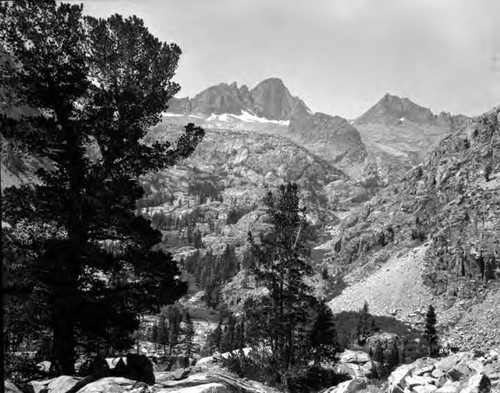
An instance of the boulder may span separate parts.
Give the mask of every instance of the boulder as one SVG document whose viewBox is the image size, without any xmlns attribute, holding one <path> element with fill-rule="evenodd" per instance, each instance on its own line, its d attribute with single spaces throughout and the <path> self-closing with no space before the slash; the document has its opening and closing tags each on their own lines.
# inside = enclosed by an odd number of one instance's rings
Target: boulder
<svg viewBox="0 0 500 393">
<path fill-rule="evenodd" d="M 457 382 L 453 382 L 449 380 L 445 382 L 443 386 L 439 387 L 434 393 L 458 393 L 459 391 L 459 383 Z"/>
<path fill-rule="evenodd" d="M 460 380 L 467 379 L 472 373 L 472 371 L 465 362 L 461 362 L 456 365 L 450 370 L 448 372 L 449 377 L 454 381 L 458 381 Z"/>
<path fill-rule="evenodd" d="M 489 393 L 491 390 L 491 384 L 490 380 L 484 373 L 479 373 L 474 375 L 469 379 L 467 384 L 461 391 L 461 393 Z"/>
<path fill-rule="evenodd" d="M 107 377 L 95 381 L 88 384 L 78 391 L 78 393 L 121 393 L 131 391 L 136 383 L 136 381 L 120 377 Z"/>
<path fill-rule="evenodd" d="M 432 371 L 431 376 L 437 379 L 438 379 L 444 376 L 445 374 L 446 373 L 442 370 L 438 368 L 437 368 Z"/>
<path fill-rule="evenodd" d="M 403 393 L 405 389 L 406 385 L 405 379 L 415 368 L 415 364 L 409 364 L 407 365 L 402 365 L 392 372 L 388 379 L 388 393 Z"/>
<path fill-rule="evenodd" d="M 339 363 L 366 363 L 370 361 L 371 360 L 369 355 L 365 352 L 361 351 L 346 350 L 340 355 L 339 359 Z"/>
<path fill-rule="evenodd" d="M 158 371 L 156 372 L 155 373 L 155 384 L 160 385 L 167 381 L 172 381 L 174 378 L 174 373 L 169 371 Z"/>
<path fill-rule="evenodd" d="M 430 385 L 422 385 L 414 386 L 412 390 L 417 393 L 432 393 L 436 391 L 438 389 L 437 386 L 428 384 Z"/>
<path fill-rule="evenodd" d="M 423 376 L 413 375 L 414 376 L 410 375 L 405 378 L 405 383 L 410 389 L 416 386 L 420 385 L 424 385 L 433 384 L 434 380 L 432 378 Z"/>
<path fill-rule="evenodd" d="M 359 391 L 367 387 L 367 381 L 364 379 L 351 379 L 353 380 L 346 381 L 341 383 L 336 386 L 327 389 L 322 393 L 354 393 Z"/>
<path fill-rule="evenodd" d="M 155 385 L 154 389 L 155 393 L 169 393 L 173 392 L 180 393 L 207 393 L 211 392 L 228 393 L 232 392 L 251 393 L 255 393 L 276 392 L 276 390 L 268 387 L 258 382 L 238 378 L 226 373 L 221 373 L 214 369 L 209 372 L 202 372 L 190 375 L 186 378 L 178 381 L 174 380 L 166 380 Z"/>
<path fill-rule="evenodd" d="M 211 356 L 207 357 L 206 357 L 199 359 L 198 360 L 196 364 L 197 366 L 210 365 L 213 363 L 213 357 Z"/>
<path fill-rule="evenodd" d="M 5 380 L 4 381 L 4 392 L 7 393 L 22 393 L 20 389 L 15 386 L 12 382 Z"/>
<path fill-rule="evenodd" d="M 435 369 L 435 365 L 433 364 L 427 364 L 422 367 L 418 369 L 417 369 L 412 373 L 418 376 L 422 376 L 426 374 L 428 374 L 428 375 Z"/>
<path fill-rule="evenodd" d="M 51 369 L 51 364 L 53 364 L 49 361 L 47 360 L 41 362 L 36 365 L 37 370 L 42 373 L 49 373 Z"/>
<path fill-rule="evenodd" d="M 186 378 L 189 374 L 190 373 L 190 369 L 189 368 L 183 369 L 179 368 L 173 372 L 173 379 L 176 380 L 181 380 Z"/>
<path fill-rule="evenodd" d="M 213 383 L 208 383 L 201 385 L 182 388 L 178 388 L 174 391 L 177 393 L 230 393 L 234 390 L 230 390 L 223 384 L 215 382 L 211 382 Z M 156 393 L 171 392 L 171 390 L 161 390 Z"/>
<path fill-rule="evenodd" d="M 459 360 L 458 354 L 453 354 L 453 355 L 446 357 L 442 359 L 436 364 L 436 368 L 437 368 L 445 372 L 447 372 L 452 369 Z"/>
<path fill-rule="evenodd" d="M 32 386 L 34 393 L 39 393 L 43 392 L 50 393 L 64 393 L 68 391 L 72 388 L 82 380 L 82 378 L 69 376 L 61 376 L 49 380 L 41 381 L 31 381 L 30 384 Z"/>
<path fill-rule="evenodd" d="M 370 378 L 375 377 L 376 369 L 374 363 L 370 361 L 370 362 L 362 364 L 346 363 L 342 363 L 337 366 L 337 372 L 347 374 L 354 378 Z"/>
</svg>

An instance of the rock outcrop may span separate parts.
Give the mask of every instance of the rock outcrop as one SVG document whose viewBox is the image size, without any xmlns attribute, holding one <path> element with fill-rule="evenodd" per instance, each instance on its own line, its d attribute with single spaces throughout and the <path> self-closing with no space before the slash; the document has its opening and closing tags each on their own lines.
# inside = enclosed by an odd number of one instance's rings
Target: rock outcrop
<svg viewBox="0 0 500 393">
<path fill-rule="evenodd" d="M 337 372 L 346 374 L 350 375 L 354 379 L 363 379 L 372 378 L 376 376 L 376 368 L 374 363 L 370 357 L 367 353 L 360 351 L 346 350 L 339 356 L 339 363 L 336 368 Z"/>
<path fill-rule="evenodd" d="M 236 391 L 242 393 L 279 393 L 274 389 L 257 382 L 238 378 L 222 370 L 201 371 L 198 367 L 197 372 L 186 377 L 190 370 L 183 370 L 183 374 L 180 379 L 176 378 L 176 374 L 172 372 L 160 372 L 155 374 L 156 378 L 156 383 L 152 387 L 143 382 L 138 382 L 130 379 L 119 377 L 108 377 L 99 379 L 88 384 L 73 393 L 106 393 L 110 392 L 117 393 L 168 393 L 172 392 L 181 393 L 228 393 Z M 48 381 L 35 381 L 31 383 L 34 389 L 34 393 L 65 393 L 82 379 L 68 376 L 62 376 Z M 5 387 L 13 385 L 5 383 Z M 18 393 L 14 389 L 11 393 Z"/>
<path fill-rule="evenodd" d="M 441 359 L 433 359 L 429 358 L 419 359 L 413 363 L 401 366 L 392 372 L 388 380 L 388 393 L 464 393 L 488 393 L 492 391 L 497 391 L 500 387 L 500 347 L 485 353 L 460 352 Z"/>
</svg>

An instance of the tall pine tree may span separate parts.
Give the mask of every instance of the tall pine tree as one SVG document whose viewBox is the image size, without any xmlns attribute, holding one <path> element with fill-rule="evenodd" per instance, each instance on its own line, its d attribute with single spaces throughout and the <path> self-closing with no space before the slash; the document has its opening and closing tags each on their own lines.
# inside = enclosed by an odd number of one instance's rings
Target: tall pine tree
<svg viewBox="0 0 500 393">
<path fill-rule="evenodd" d="M 284 372 L 299 364 L 306 364 L 315 357 L 312 353 L 312 343 L 317 348 L 324 342 L 331 341 L 330 337 L 320 334 L 316 335 L 311 332 L 323 323 L 316 323 L 322 303 L 314 297 L 312 289 L 303 279 L 312 276 L 314 272 L 308 260 L 308 241 L 311 235 L 311 230 L 305 216 L 305 208 L 301 208 L 297 184 L 280 185 L 276 196 L 271 191 L 266 195 L 265 202 L 273 231 L 265 237 L 261 236 L 258 241 L 249 233 L 249 241 L 255 260 L 252 271 L 258 281 L 268 289 L 268 296 L 258 300 L 249 300 L 245 306 L 245 319 L 248 323 L 249 342 L 269 346 L 272 353 L 272 363 L 276 365 L 277 371 Z M 316 351 L 317 361 L 325 354 L 320 351 Z"/>
<path fill-rule="evenodd" d="M 154 248 L 162 236 L 151 228 L 149 221 L 135 215 L 135 202 L 143 197 L 143 190 L 136 179 L 143 174 L 164 169 L 191 155 L 205 132 L 191 123 L 174 146 L 167 142 L 147 144 L 141 142 L 149 129 L 159 121 L 168 101 L 180 88 L 171 81 L 181 52 L 178 45 L 162 43 L 150 33 L 141 19 L 134 16 L 125 19 L 117 14 L 103 20 L 83 16 L 82 5 L 56 4 L 55 0 L 22 0 L 0 4 L 0 45 L 14 62 L 2 64 L 3 82 L 15 88 L 14 106 L 32 108 L 32 115 L 18 119 L 2 117 L 2 137 L 19 142 L 33 156 L 50 160 L 50 167 L 37 170 L 38 183 L 27 186 L 6 189 L 3 196 L 3 220 L 13 227 L 5 235 L 27 258 L 18 268 L 17 277 L 29 275 L 31 283 L 22 290 L 43 292 L 43 300 L 49 315 L 47 325 L 52 332 L 55 360 L 63 374 L 73 374 L 76 343 L 91 340 L 126 347 L 131 344 L 127 337 L 139 326 L 138 312 L 157 312 L 160 305 L 174 301 L 186 292 L 186 285 L 179 280 L 179 271 L 171 256 Z M 125 268 L 130 269 L 132 280 L 113 280 L 113 276 Z M 114 244 L 112 253 L 106 244 Z M 6 250 L 5 255 L 9 258 L 12 250 Z"/>
</svg>

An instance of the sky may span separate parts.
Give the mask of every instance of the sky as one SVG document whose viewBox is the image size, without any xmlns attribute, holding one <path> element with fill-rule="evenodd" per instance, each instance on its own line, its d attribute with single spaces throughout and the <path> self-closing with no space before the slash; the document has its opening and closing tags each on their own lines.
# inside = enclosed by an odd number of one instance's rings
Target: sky
<svg viewBox="0 0 500 393">
<path fill-rule="evenodd" d="M 293 95 L 300 97 L 313 110 L 351 119 L 361 115 L 387 93 L 408 98 L 438 114 L 441 110 L 469 115 L 478 115 L 500 104 L 500 0 L 82 0 L 85 13 L 98 17 L 105 17 L 117 13 L 127 16 L 135 14 L 143 19 L 151 32 L 163 41 L 177 43 L 183 52 L 174 80 L 182 86 L 178 97 L 193 96 L 207 87 L 223 82 L 245 84 L 251 88 L 266 78 L 277 77 L 282 79 Z"/>
</svg>

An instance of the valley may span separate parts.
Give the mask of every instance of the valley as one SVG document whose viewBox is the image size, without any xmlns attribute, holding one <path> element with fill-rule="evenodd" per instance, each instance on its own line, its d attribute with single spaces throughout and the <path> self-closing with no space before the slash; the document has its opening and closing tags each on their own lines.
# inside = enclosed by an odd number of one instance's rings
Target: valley
<svg viewBox="0 0 500 393">
<path fill-rule="evenodd" d="M 169 82 L 179 54 L 175 46 L 165 47 L 162 62 L 139 51 L 130 58 L 126 48 L 117 55 L 96 44 L 110 64 L 122 55 L 136 62 L 121 76 L 96 56 L 74 89 L 84 88 L 78 100 L 66 91 L 66 80 L 57 85 L 65 99 L 52 99 L 50 93 L 32 98 L 32 105 L 44 101 L 36 110 L 21 102 L 1 107 L 2 133 L 2 238 L 6 245 L 3 260 L 3 286 L 7 293 L 5 333 L 6 371 L 24 391 L 38 393 L 274 392 L 375 393 L 487 393 L 500 387 L 500 107 L 475 117 L 437 113 L 406 98 L 386 94 L 365 112 L 351 119 L 312 110 L 277 77 L 267 78 L 254 86 L 220 83 L 189 97 L 172 97 L 179 87 Z M 6 84 L 0 92 L 12 101 L 40 84 L 35 73 L 19 79 L 32 81 L 25 92 Z M 14 65 L 1 57 L 7 74 L 23 73 Z M 132 18 L 126 22 L 149 38 L 141 23 Z M 144 64 L 158 69 L 145 72 Z M 12 393 L 22 392 L 6 383 Z"/>
</svg>

